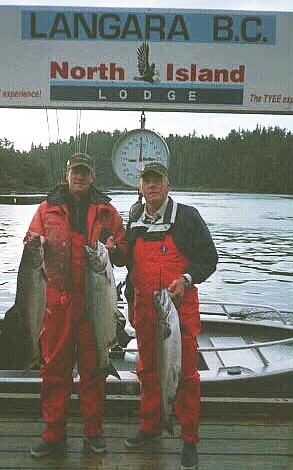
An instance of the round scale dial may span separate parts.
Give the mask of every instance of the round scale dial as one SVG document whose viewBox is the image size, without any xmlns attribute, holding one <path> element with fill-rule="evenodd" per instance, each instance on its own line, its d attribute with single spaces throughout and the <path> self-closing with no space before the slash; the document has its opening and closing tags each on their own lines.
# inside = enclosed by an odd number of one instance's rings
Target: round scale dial
<svg viewBox="0 0 293 470">
<path fill-rule="evenodd" d="M 163 138 L 156 133 L 152 131 L 144 129 L 135 129 L 121 136 L 114 146 L 112 153 L 112 162 L 113 168 L 117 176 L 123 183 L 136 188 L 139 186 L 140 172 L 143 166 L 152 162 L 157 162 L 162 164 L 168 168 L 169 162 L 169 150 L 167 144 Z"/>
</svg>

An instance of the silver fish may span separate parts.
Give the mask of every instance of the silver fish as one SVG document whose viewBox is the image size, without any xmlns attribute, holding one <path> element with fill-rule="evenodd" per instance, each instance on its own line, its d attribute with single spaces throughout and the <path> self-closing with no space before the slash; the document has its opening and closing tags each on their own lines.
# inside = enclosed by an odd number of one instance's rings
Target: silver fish
<svg viewBox="0 0 293 470">
<path fill-rule="evenodd" d="M 23 368 L 26 373 L 34 366 L 39 366 L 41 359 L 41 353 L 39 345 L 39 336 L 42 325 L 46 302 L 46 277 L 44 269 L 44 251 L 40 237 L 36 237 L 24 245 L 23 251 L 19 267 L 17 278 L 17 287 L 15 301 L 14 305 L 7 311 L 5 315 L 3 331 L 1 339 L 8 349 L 7 358 L 9 368 Z"/>
<path fill-rule="evenodd" d="M 103 243 L 97 241 L 95 248 L 85 245 L 86 259 L 85 284 L 87 314 L 92 326 L 96 343 L 96 350 L 97 362 L 96 367 L 92 374 L 94 378 L 101 375 L 112 375 L 120 379 L 120 376 L 111 363 L 109 356 L 109 350 L 116 342 L 117 312 L 117 294 L 113 270 L 107 249 Z"/>
<path fill-rule="evenodd" d="M 176 397 L 177 389 L 181 374 L 181 365 L 182 351 L 181 334 L 178 313 L 167 289 L 165 288 L 153 293 L 154 302 L 157 312 L 158 318 L 157 345 L 158 366 L 160 386 L 161 410 L 161 429 L 166 431 L 173 436 L 174 434 L 172 420 L 173 407 Z"/>
</svg>

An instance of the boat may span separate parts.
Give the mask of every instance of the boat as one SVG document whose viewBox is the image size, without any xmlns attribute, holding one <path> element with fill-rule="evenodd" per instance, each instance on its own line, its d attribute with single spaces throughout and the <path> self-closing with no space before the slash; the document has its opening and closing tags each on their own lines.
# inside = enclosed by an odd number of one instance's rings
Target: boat
<svg viewBox="0 0 293 470">
<path fill-rule="evenodd" d="M 209 301 L 203 301 L 201 305 L 201 317 L 202 329 L 198 337 L 199 369 L 201 380 L 201 393 L 205 396 L 243 396 L 280 397 L 291 396 L 293 391 L 293 325 L 288 324 L 286 317 L 279 310 L 270 306 Z M 134 373 L 138 356 L 136 339 L 132 338 L 125 349 L 124 361 L 120 363 L 120 368 L 124 367 Z M 132 326 L 126 325 L 126 330 L 135 335 Z"/>
<path fill-rule="evenodd" d="M 288 324 L 285 316 L 275 308 L 269 306 L 209 301 L 202 301 L 201 306 L 201 315 L 202 329 L 198 338 L 199 368 L 201 379 L 201 396 L 256 397 L 291 397 L 293 390 L 293 325 Z M 110 351 L 111 360 L 121 376 L 121 380 L 111 376 L 107 377 L 107 394 L 131 395 L 135 396 L 139 395 L 140 385 L 136 373 L 136 364 L 138 357 L 135 332 L 128 321 L 126 302 L 119 301 L 119 310 L 121 314 L 118 336 L 119 344 Z M 38 370 L 33 370 L 26 374 L 21 370 L 0 370 L 0 392 L 38 392 L 41 381 Z M 79 375 L 74 370 L 73 377 L 75 386 L 79 380 Z"/>
</svg>

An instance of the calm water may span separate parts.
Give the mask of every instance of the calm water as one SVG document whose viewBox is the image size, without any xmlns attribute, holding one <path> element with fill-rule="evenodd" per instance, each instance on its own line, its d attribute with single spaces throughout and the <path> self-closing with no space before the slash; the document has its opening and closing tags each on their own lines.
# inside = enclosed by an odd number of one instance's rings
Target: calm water
<svg viewBox="0 0 293 470">
<path fill-rule="evenodd" d="M 209 280 L 199 286 L 200 299 L 271 305 L 283 311 L 293 311 L 293 197 L 281 195 L 265 195 L 213 193 L 175 192 L 171 194 L 176 201 L 186 203 L 197 207 L 210 229 L 219 253 L 220 260 L 217 271 Z M 0 205 L 0 312 L 4 313 L 13 302 L 15 293 L 17 271 L 22 249 L 22 240 L 37 206 L 33 205 L 22 206 Z M 115 191 L 110 194 L 114 204 L 126 221 L 129 207 L 136 199 L 135 193 L 129 191 L 121 192 Z M 115 272 L 117 281 L 122 280 L 125 275 L 125 268 L 120 268 Z"/>
</svg>

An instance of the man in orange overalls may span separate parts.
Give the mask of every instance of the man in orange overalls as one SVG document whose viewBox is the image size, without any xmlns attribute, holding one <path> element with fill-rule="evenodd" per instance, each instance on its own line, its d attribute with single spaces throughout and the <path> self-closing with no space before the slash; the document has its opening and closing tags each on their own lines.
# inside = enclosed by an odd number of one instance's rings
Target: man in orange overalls
<svg viewBox="0 0 293 470">
<path fill-rule="evenodd" d="M 110 199 L 105 194 L 98 192 L 92 184 L 95 178 L 94 162 L 88 155 L 80 153 L 72 155 L 67 164 L 66 183 L 57 187 L 38 208 L 31 222 L 25 241 L 40 234 L 45 244 L 45 266 L 47 278 L 47 304 L 40 339 L 43 361 L 40 372 L 42 378 L 41 397 L 42 414 L 46 425 L 42 438 L 31 450 L 32 457 L 42 457 L 63 448 L 66 440 L 66 425 L 70 395 L 72 391 L 72 372 L 76 360 L 80 377 L 79 386 L 79 396 L 80 408 L 84 423 L 84 432 L 87 442 L 92 450 L 97 453 L 104 452 L 106 448 L 102 426 L 102 416 L 104 408 L 105 390 L 105 377 L 92 378 L 91 374 L 96 364 L 96 350 L 94 336 L 86 312 L 84 285 L 85 263 L 84 245 L 94 246 L 97 240 L 104 242 L 108 249 L 113 263 L 119 266 L 125 265 L 127 253 L 124 229 L 121 218 L 114 207 L 109 203 Z"/>
<path fill-rule="evenodd" d="M 197 348 L 196 337 L 200 331 L 200 321 L 197 288 L 193 285 L 203 282 L 215 271 L 218 258 L 216 250 L 207 226 L 195 208 L 177 203 L 168 196 L 170 186 L 166 167 L 156 163 L 150 163 L 141 171 L 141 191 L 146 201 L 140 210 L 132 211 L 127 230 L 127 237 L 129 245 L 129 271 L 126 291 L 129 304 L 129 320 L 135 328 L 140 358 L 137 367 L 138 376 L 141 382 L 141 421 L 138 433 L 126 439 L 125 445 L 132 448 L 143 445 L 159 437 L 161 432 L 160 425 L 160 392 L 157 368 L 156 333 L 156 312 L 153 301 L 153 291 L 167 287 L 178 308 L 182 334 L 182 375 L 178 388 L 175 409 L 181 428 L 181 437 L 183 441 L 183 448 L 181 460 L 181 469 L 197 469 L 197 448 L 200 406 L 200 382 L 197 367 Z"/>
</svg>

